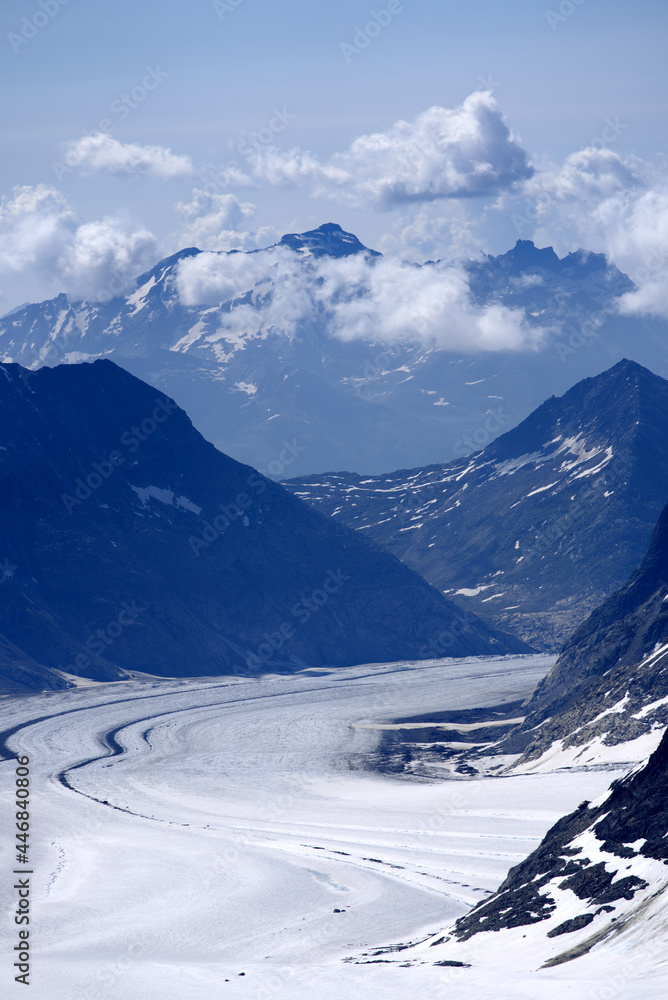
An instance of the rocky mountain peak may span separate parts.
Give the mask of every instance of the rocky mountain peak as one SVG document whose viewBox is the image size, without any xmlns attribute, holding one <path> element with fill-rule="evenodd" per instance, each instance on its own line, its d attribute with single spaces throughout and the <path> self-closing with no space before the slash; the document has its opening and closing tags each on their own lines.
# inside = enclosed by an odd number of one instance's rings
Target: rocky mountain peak
<svg viewBox="0 0 668 1000">
<path fill-rule="evenodd" d="M 199 248 L 192 247 L 182 249 L 171 255 L 161 259 L 151 268 L 138 277 L 136 283 L 137 288 L 141 287 L 153 278 L 157 281 L 165 272 L 176 267 L 181 260 L 196 256 L 202 252 Z"/>
<path fill-rule="evenodd" d="M 552 247 L 537 248 L 533 241 L 518 239 L 512 249 L 496 259 L 500 264 L 522 270 L 526 270 L 533 267 L 537 267 L 555 271 L 559 269 L 561 262 L 559 258 Z"/>
<path fill-rule="evenodd" d="M 549 443 L 558 443 L 558 438 L 565 439 L 586 431 L 589 441 L 619 447 L 632 436 L 643 433 L 649 423 L 665 415 L 667 386 L 666 380 L 633 361 L 623 359 L 611 368 L 595 376 L 581 380 L 561 397 L 551 397 L 516 427 L 496 439 L 486 450 L 486 456 L 498 460 L 543 449 Z"/>
<path fill-rule="evenodd" d="M 375 257 L 382 256 L 378 252 L 365 247 L 354 234 L 344 231 L 341 226 L 335 223 L 326 223 L 313 230 L 298 234 L 287 234 L 283 236 L 278 245 L 287 247 L 297 252 L 318 258 L 327 256 L 339 258 L 359 253 L 363 253 Z"/>
</svg>

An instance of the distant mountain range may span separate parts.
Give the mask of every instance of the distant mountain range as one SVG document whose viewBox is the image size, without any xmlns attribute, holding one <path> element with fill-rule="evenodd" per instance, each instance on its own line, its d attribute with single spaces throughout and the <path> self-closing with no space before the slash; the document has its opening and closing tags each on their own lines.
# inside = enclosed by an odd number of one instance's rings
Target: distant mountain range
<svg viewBox="0 0 668 1000">
<path fill-rule="evenodd" d="M 443 465 L 415 468 L 381 476 L 335 473 L 288 480 L 285 485 L 301 499 L 384 546 L 439 589 L 498 626 L 513 631 L 541 649 L 558 648 L 593 608 L 626 580 L 645 553 L 656 520 L 668 497 L 668 381 L 625 359 L 601 375 L 581 381 L 560 398 L 550 398 L 517 427 L 503 434 L 479 453 Z"/>
<path fill-rule="evenodd" d="M 326 305 L 312 308 L 290 325 L 288 314 L 295 297 L 270 272 L 276 249 L 211 255 L 211 260 L 228 261 L 233 274 L 241 262 L 261 273 L 231 298 L 222 293 L 203 306 L 186 305 L 179 289 L 179 276 L 200 250 L 188 247 L 139 276 L 132 293 L 103 302 L 74 300 L 63 294 L 41 303 L 24 306 L 0 320 L 0 359 L 31 368 L 107 357 L 178 401 L 207 439 L 239 461 L 253 465 L 273 479 L 339 469 L 372 474 L 442 462 L 474 452 L 526 417 L 549 395 L 562 393 L 577 381 L 629 356 L 668 377 L 665 345 L 668 328 L 663 321 L 618 316 L 613 300 L 633 288 L 632 282 L 601 255 L 578 251 L 560 260 L 551 248 L 538 249 L 529 241 L 519 241 L 512 251 L 463 264 L 471 304 L 521 310 L 528 325 L 551 331 L 541 350 L 452 352 L 408 332 L 404 340 L 389 339 L 382 328 L 372 337 L 336 336 Z M 284 236 L 277 248 L 293 269 L 292 280 L 308 295 L 322 280 L 317 269 L 323 260 L 363 259 L 371 269 L 381 256 L 332 222 L 309 232 Z M 260 310 L 278 294 L 286 294 L 285 318 L 263 325 Z M 227 328 L 232 307 L 244 306 L 244 328 Z M 353 281 L 341 294 L 353 299 L 361 294 Z M 447 308 L 441 321 L 445 331 L 449 322 Z M 437 265 L 429 261 L 420 268 L 433 271 Z"/>
<path fill-rule="evenodd" d="M 525 651 L 523 642 L 492 629 L 445 598 L 396 559 L 353 532 L 307 507 L 282 487 L 219 452 L 200 435 L 177 405 L 108 360 L 29 371 L 17 365 L 0 365 L 0 587 L 0 688 L 10 690 L 65 687 L 70 675 L 110 681 L 137 671 L 163 676 L 246 674 L 430 657 L 429 638 L 446 638 L 451 656 Z"/>
</svg>

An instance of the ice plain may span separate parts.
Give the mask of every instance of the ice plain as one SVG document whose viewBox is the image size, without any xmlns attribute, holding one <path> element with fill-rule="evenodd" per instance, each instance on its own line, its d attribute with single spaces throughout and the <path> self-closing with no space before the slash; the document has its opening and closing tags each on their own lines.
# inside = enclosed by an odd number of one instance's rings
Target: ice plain
<svg viewBox="0 0 668 1000">
<path fill-rule="evenodd" d="M 526 697 L 554 660 L 549 655 L 380 664 L 297 675 L 179 681 L 144 679 L 0 701 L 0 723 L 5 754 L 28 754 L 31 760 L 33 904 L 31 934 L 33 951 L 32 996 L 42 1000 L 172 1000 L 229 997 L 287 1000 L 413 996 L 548 1000 L 558 996 L 647 998 L 665 996 L 665 970 L 658 954 L 639 966 L 627 941 L 555 969 L 519 972 L 495 956 L 478 955 L 472 968 L 437 967 L 426 950 L 408 966 L 386 946 L 417 942 L 443 929 L 497 886 L 511 867 L 533 850 L 549 827 L 584 798 L 595 799 L 636 761 L 601 760 L 594 766 L 553 766 L 534 773 L 420 781 L 373 771 L 378 731 L 363 726 L 421 712 L 493 705 Z M 11 763 L 0 765 L 2 828 L 12 829 Z M 5 876 L 3 934 L 11 937 L 11 905 Z M 15 862 L 4 839 L 3 872 L 11 871 Z M 23 994 L 4 969 L 10 996 Z"/>
</svg>

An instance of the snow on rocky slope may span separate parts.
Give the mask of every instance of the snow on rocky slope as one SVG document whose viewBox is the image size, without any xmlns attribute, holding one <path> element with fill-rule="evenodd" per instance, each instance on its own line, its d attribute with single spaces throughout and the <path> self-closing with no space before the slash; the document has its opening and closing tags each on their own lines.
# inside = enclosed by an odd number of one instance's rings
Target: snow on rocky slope
<svg viewBox="0 0 668 1000">
<path fill-rule="evenodd" d="M 338 472 L 288 480 L 285 485 L 301 499 L 387 548 L 449 596 L 500 626 L 516 632 L 540 648 L 558 648 L 590 612 L 627 579 L 645 553 L 657 518 L 668 497 L 668 381 L 625 359 L 606 372 L 576 384 L 562 397 L 549 399 L 521 423 L 472 456 L 447 464 L 404 470 L 377 477 Z"/>
<path fill-rule="evenodd" d="M 511 870 L 495 894 L 458 920 L 446 934 L 434 936 L 419 952 L 439 960 L 480 964 L 514 971 L 554 967 L 590 955 L 600 968 L 626 954 L 640 977 L 650 968 L 666 967 L 664 946 L 668 915 L 668 733 L 645 765 L 613 783 L 611 790 L 592 802 L 584 800 L 576 810 L 555 823 L 537 849 Z"/>
<path fill-rule="evenodd" d="M 523 765 L 531 769 L 560 756 L 581 764 L 600 752 L 649 740 L 657 742 L 668 723 L 668 509 L 666 505 L 655 527 L 646 556 L 627 582 L 594 611 L 567 642 L 558 660 L 525 705 L 526 718 L 514 736 L 516 747 L 524 740 Z"/>
</svg>

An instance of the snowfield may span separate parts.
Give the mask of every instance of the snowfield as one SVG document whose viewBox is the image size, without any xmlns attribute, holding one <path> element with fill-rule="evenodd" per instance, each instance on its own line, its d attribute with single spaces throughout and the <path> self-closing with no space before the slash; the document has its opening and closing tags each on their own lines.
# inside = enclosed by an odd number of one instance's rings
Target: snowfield
<svg viewBox="0 0 668 1000">
<path fill-rule="evenodd" d="M 0 726 L 5 756 L 29 755 L 31 772 L 31 996 L 36 1000 L 216 1000 L 220 997 L 284 1000 L 449 997 L 483 1000 L 622 997 L 637 1000 L 665 996 L 664 952 L 639 941 L 615 945 L 554 969 L 513 973 L 527 964 L 510 956 L 477 951 L 471 968 L 438 967 L 427 945 L 411 950 L 410 965 L 400 951 L 372 954 L 391 945 L 417 943 L 442 930 L 497 887 L 509 869 L 535 848 L 549 827 L 584 798 L 595 799 L 629 766 L 620 763 L 504 776 L 426 781 L 371 771 L 380 731 L 360 724 L 381 723 L 409 714 L 493 705 L 526 697 L 554 660 L 552 656 L 527 656 L 400 663 L 311 672 L 293 677 L 232 678 L 181 681 L 144 679 L 0 701 Z M 10 836 L 2 836 L 2 996 L 24 996 L 11 968 L 14 941 L 12 871 L 17 866 Z M 0 764 L 0 813 L 3 831 L 13 831 L 13 762 Z"/>
</svg>

